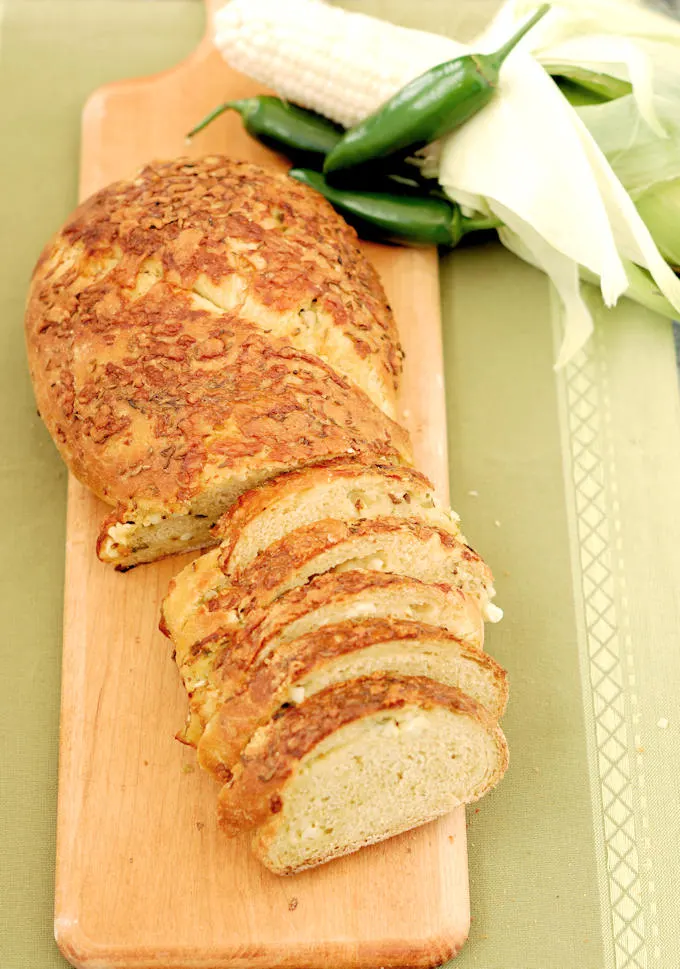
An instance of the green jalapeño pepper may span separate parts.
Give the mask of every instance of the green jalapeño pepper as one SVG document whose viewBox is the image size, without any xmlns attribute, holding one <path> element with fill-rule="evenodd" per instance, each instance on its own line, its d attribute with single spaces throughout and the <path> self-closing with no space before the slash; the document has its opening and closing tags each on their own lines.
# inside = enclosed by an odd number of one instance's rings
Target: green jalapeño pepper
<svg viewBox="0 0 680 969">
<path fill-rule="evenodd" d="M 324 177 L 318 172 L 301 169 L 291 169 L 290 176 L 318 191 L 349 221 L 356 226 L 358 233 L 366 238 L 379 239 L 406 245 L 430 245 L 455 246 L 467 232 L 498 227 L 502 224 L 496 219 L 465 219 L 458 206 L 443 198 L 410 194 L 397 195 L 387 192 L 363 191 L 337 188 L 328 184 Z"/>
<path fill-rule="evenodd" d="M 239 113 L 249 134 L 271 148 L 312 166 L 321 168 L 324 159 L 340 140 L 343 129 L 319 115 L 272 96 L 262 95 L 247 99 L 225 102 L 204 118 L 186 137 L 191 138 L 227 110 L 233 110 Z"/>
<path fill-rule="evenodd" d="M 273 96 L 261 95 L 251 98 L 222 104 L 203 119 L 186 137 L 191 138 L 227 110 L 234 110 L 239 113 L 249 134 L 268 147 L 288 156 L 296 165 L 321 171 L 325 157 L 339 141 L 344 130 L 316 113 L 300 107 Z M 437 185 L 436 180 L 422 178 L 417 167 L 405 161 L 391 159 L 388 168 L 381 162 L 363 167 L 360 176 L 362 186 L 368 189 L 389 179 L 400 186 L 404 191 L 425 189 Z M 357 179 L 355 174 L 351 172 L 351 183 L 356 186 Z"/>
<path fill-rule="evenodd" d="M 328 174 L 353 167 L 400 152 L 417 149 L 436 140 L 462 124 L 482 109 L 493 97 L 503 62 L 519 41 L 548 11 L 549 5 L 544 3 L 507 43 L 494 53 L 465 55 L 436 66 L 413 80 L 386 102 L 378 111 L 348 130 L 326 158 L 323 171 Z"/>
</svg>

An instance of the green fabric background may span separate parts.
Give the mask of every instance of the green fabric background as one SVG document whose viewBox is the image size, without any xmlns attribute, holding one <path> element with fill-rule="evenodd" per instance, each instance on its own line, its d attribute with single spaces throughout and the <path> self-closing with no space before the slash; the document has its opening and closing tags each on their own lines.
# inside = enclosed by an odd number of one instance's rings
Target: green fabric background
<svg viewBox="0 0 680 969">
<path fill-rule="evenodd" d="M 469 943 L 455 964 L 463 969 L 677 969 L 678 903 L 671 886 L 677 873 L 678 787 L 677 700 L 680 672 L 675 641 L 678 620 L 679 536 L 673 501 L 680 483 L 680 421 L 669 325 L 625 306 L 607 319 L 584 362 L 558 378 L 554 373 L 554 309 L 546 279 L 495 245 L 480 251 L 458 251 L 441 262 L 452 494 L 470 537 L 493 565 L 506 620 L 489 633 L 488 647 L 511 672 L 511 703 L 505 723 L 513 761 L 502 786 L 468 814 L 473 922 Z M 80 108 L 91 90 L 114 78 L 147 74 L 171 65 L 192 48 L 202 32 L 203 8 L 193 0 L 0 0 L 0 188 L 2 257 L 0 261 L 0 391 L 2 395 L 0 505 L 5 511 L 0 565 L 2 766 L 0 774 L 0 969 L 46 969 L 64 964 L 51 938 L 66 473 L 36 413 L 24 360 L 22 314 L 27 281 L 39 250 L 76 202 Z M 592 432 L 606 454 L 607 516 L 623 521 L 634 542 L 622 545 L 616 569 L 606 557 L 605 572 L 617 574 L 617 602 L 622 599 L 619 571 L 627 576 L 631 652 L 630 668 L 639 671 L 640 714 L 625 706 L 624 740 L 650 750 L 650 804 L 634 794 L 633 838 L 646 837 L 631 892 L 638 907 L 629 918 L 643 934 L 646 949 L 626 954 L 618 939 L 611 871 L 616 870 L 597 759 L 601 743 L 590 721 L 599 715 L 590 626 L 580 617 L 588 592 L 579 526 L 573 422 L 583 370 L 613 425 Z M 444 0 L 357 0 L 343 4 L 404 23 L 465 37 L 493 3 L 480 0 L 455 8 Z M 650 878 L 637 889 L 646 862 L 665 891 L 656 908 Z M 671 722 L 662 736 L 655 725 L 663 713 Z M 641 791 L 637 768 L 628 771 Z"/>
<path fill-rule="evenodd" d="M 0 778 L 0 969 L 42 969 L 67 965 L 54 945 L 52 923 L 66 477 L 65 469 L 37 415 L 25 362 L 22 326 L 23 306 L 30 273 L 43 245 L 75 205 L 77 195 L 80 111 L 91 90 L 119 77 L 150 73 L 171 66 L 194 46 L 202 32 L 202 6 L 191 2 L 136 3 L 125 0 L 18 0 L 0 6 L 0 139 L 0 368 L 1 422 L 0 501 L 7 511 L 0 561 L 0 608 L 5 618 L 0 644 L 2 673 L 0 708 L 2 763 Z"/>
</svg>

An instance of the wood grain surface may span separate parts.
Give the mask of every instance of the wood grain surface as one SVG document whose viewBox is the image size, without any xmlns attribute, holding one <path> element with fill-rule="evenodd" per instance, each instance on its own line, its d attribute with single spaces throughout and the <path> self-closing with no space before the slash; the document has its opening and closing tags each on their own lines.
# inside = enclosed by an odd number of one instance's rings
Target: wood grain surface
<svg viewBox="0 0 680 969">
<path fill-rule="evenodd" d="M 94 540 L 106 508 L 72 478 L 69 485 L 62 696 L 55 934 L 63 954 L 76 966 L 177 969 L 366 967 L 435 966 L 455 954 L 466 939 L 469 923 L 465 818 L 463 808 L 439 821 L 313 871 L 289 878 L 273 876 L 251 857 L 245 841 L 227 841 L 216 828 L 216 783 L 196 768 L 194 753 L 172 739 L 184 718 L 185 699 L 166 639 L 157 630 L 159 605 L 171 576 L 189 559 L 177 557 L 121 575 L 96 560 Z M 220 100 L 250 95 L 260 88 L 225 65 L 207 38 L 189 59 L 160 76 L 108 85 L 90 97 L 83 114 L 81 193 L 82 197 L 154 158 L 221 153 L 282 168 L 285 162 L 249 139 L 236 116 L 225 116 L 187 147 L 183 134 Z M 433 478 L 442 497 L 448 498 L 445 412 L 436 253 L 367 245 L 365 249 L 380 271 L 396 315 L 406 353 L 401 416 L 413 435 L 417 465 Z"/>
</svg>

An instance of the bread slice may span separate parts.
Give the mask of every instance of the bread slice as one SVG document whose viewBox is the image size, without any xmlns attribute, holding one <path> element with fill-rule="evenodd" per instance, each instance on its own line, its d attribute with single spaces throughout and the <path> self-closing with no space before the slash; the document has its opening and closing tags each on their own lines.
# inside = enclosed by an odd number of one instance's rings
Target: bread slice
<svg viewBox="0 0 680 969">
<path fill-rule="evenodd" d="M 379 518 L 347 522 L 331 519 L 300 527 L 264 550 L 241 572 L 239 585 L 223 585 L 220 578 L 220 591 L 208 590 L 189 621 L 184 623 L 181 656 L 186 656 L 187 642 L 193 638 L 199 649 L 192 649 L 191 662 L 185 661 L 180 668 L 194 708 L 201 709 L 205 697 L 215 688 L 222 700 L 239 689 L 252 656 L 252 637 L 238 635 L 245 622 L 252 624 L 251 614 L 266 608 L 288 591 L 304 584 L 315 575 L 327 572 L 365 570 L 390 573 L 457 587 L 477 603 L 483 615 L 488 615 L 494 593 L 491 572 L 475 551 L 450 533 L 412 519 Z M 212 657 L 217 653 L 219 660 L 218 684 L 212 672 Z"/>
<path fill-rule="evenodd" d="M 202 605 L 212 600 L 229 585 L 239 582 L 242 574 L 264 550 L 298 528 L 330 517 L 346 521 L 384 517 L 409 518 L 434 526 L 465 541 L 460 535 L 457 514 L 441 506 L 434 494 L 433 485 L 425 476 L 411 468 L 391 465 L 363 465 L 358 461 L 348 462 L 343 459 L 283 474 L 243 494 L 213 528 L 213 535 L 221 539 L 220 553 L 212 550 L 193 562 L 173 578 L 162 607 L 162 629 L 170 635 L 180 653 L 200 637 L 191 627 L 184 636 L 184 625 Z M 213 603 L 212 613 L 221 607 Z"/>
<path fill-rule="evenodd" d="M 213 632 L 184 652 L 184 661 L 178 664 L 189 699 L 189 718 L 179 739 L 191 745 L 198 743 L 205 724 L 217 711 L 221 703 L 241 687 L 252 665 L 263 662 L 283 645 L 322 627 L 344 621 L 371 618 L 408 619 L 421 621 L 447 630 L 464 643 L 481 649 L 484 632 L 483 622 L 477 605 L 459 589 L 423 582 L 413 578 L 363 570 L 318 575 L 304 586 L 291 590 L 269 606 L 252 610 L 238 626 L 234 620 L 221 627 L 217 621 Z"/>
<path fill-rule="evenodd" d="M 478 702 L 496 719 L 502 715 L 507 701 L 506 672 L 483 651 L 462 642 L 450 633 L 438 627 L 411 620 L 368 619 L 342 622 L 323 627 L 280 646 L 263 661 L 252 666 L 244 689 L 221 704 L 206 726 L 198 745 L 198 757 L 200 765 L 220 777 L 236 763 L 239 755 L 257 728 L 276 718 L 283 707 L 300 702 L 333 684 L 376 673 L 422 676 L 458 688 Z"/>
<path fill-rule="evenodd" d="M 434 493 L 434 486 L 425 476 L 411 468 L 387 465 L 363 466 L 357 462 L 340 460 L 281 475 L 241 496 L 215 526 L 214 532 L 222 541 L 221 561 L 224 572 L 238 583 L 240 573 L 263 551 L 297 528 L 330 518 L 346 521 L 386 517 L 415 519 L 459 536 L 458 516 L 441 506 Z"/>
<path fill-rule="evenodd" d="M 507 743 L 495 720 L 481 706 L 458 689 L 425 678 L 379 674 L 335 684 L 292 707 L 255 733 L 219 797 L 219 822 L 228 835 L 255 828 L 252 848 L 264 865 L 277 874 L 291 874 L 336 858 L 424 823 L 481 797 L 499 781 L 508 766 Z"/>
<path fill-rule="evenodd" d="M 249 616 L 241 634 L 243 641 L 249 641 L 258 662 L 281 645 L 324 626 L 348 620 L 389 618 L 418 621 L 446 629 L 468 644 L 482 648 L 484 636 L 484 625 L 477 604 L 461 590 L 444 584 L 429 583 L 412 577 L 361 570 L 321 574 L 305 585 L 290 591 L 267 608 L 255 611 Z"/>
<path fill-rule="evenodd" d="M 239 576 L 239 595 L 245 591 L 237 606 L 241 612 L 254 606 L 266 605 L 290 589 L 303 584 L 314 575 L 330 571 L 354 570 L 359 568 L 410 576 L 430 582 L 442 582 L 459 587 L 479 603 L 482 613 L 495 594 L 491 571 L 475 551 L 448 531 L 425 524 L 414 518 L 381 517 L 371 520 L 345 521 L 329 519 L 314 522 L 291 531 L 260 554 Z"/>
<path fill-rule="evenodd" d="M 206 567 L 209 577 L 192 575 L 191 571 L 176 579 L 171 596 L 192 601 L 186 612 L 174 602 L 166 609 L 165 624 L 173 639 L 177 639 L 178 631 L 169 626 L 169 615 L 182 611 L 181 649 L 212 634 L 217 626 L 216 616 L 225 617 L 225 624 L 233 625 L 254 608 L 265 607 L 289 590 L 304 584 L 313 576 L 327 571 L 368 570 L 410 576 L 425 581 L 459 587 L 478 603 L 485 618 L 495 622 L 503 614 L 491 601 L 495 593 L 491 572 L 481 558 L 461 539 L 444 530 L 424 524 L 416 519 L 389 518 L 348 522 L 332 519 L 314 522 L 294 530 L 259 554 L 239 575 L 239 585 L 234 585 L 216 568 L 212 557 Z M 200 585 L 200 594 L 195 594 L 197 577 Z"/>
</svg>

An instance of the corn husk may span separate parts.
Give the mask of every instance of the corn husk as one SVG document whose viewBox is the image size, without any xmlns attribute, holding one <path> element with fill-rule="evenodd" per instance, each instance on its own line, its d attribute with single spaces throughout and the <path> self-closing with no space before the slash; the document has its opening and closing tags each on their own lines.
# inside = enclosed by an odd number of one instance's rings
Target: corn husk
<svg viewBox="0 0 680 969">
<path fill-rule="evenodd" d="M 656 185 L 636 200 L 636 206 L 645 223 L 649 228 L 660 251 L 676 272 L 680 274 L 680 178 Z"/>
<path fill-rule="evenodd" d="M 607 158 L 617 176 L 633 199 L 637 199 L 654 186 L 680 177 L 680 83 L 677 92 L 672 91 L 654 96 L 655 113 L 664 127 L 665 137 L 659 137 L 645 121 L 634 98 L 630 95 L 608 103 L 578 108 L 578 114 Z"/>
<path fill-rule="evenodd" d="M 648 269 L 661 294 L 680 312 L 680 282 L 665 262 L 632 201 L 583 122 L 536 60 L 522 51 L 509 59 L 498 93 L 486 109 L 442 142 L 438 177 L 448 195 L 462 205 L 500 218 L 508 228 L 499 235 L 505 244 L 518 239 L 536 264 L 550 275 L 565 308 L 565 339 L 558 358 L 558 367 L 567 362 L 591 335 L 593 320 L 580 294 L 579 277 L 581 266 L 599 279 L 604 304 L 611 306 L 630 288 L 624 260 Z"/>
<path fill-rule="evenodd" d="M 600 296 L 599 301 L 595 297 L 599 283 L 598 276 L 580 266 L 578 274 L 581 283 L 590 284 L 590 289 L 585 299 L 583 286 L 579 284 L 578 289 L 572 279 L 568 279 L 568 285 L 564 288 L 557 284 L 551 275 L 551 280 L 561 300 L 563 331 L 566 335 L 568 329 L 566 321 L 570 314 L 576 317 L 577 325 L 571 324 L 570 331 L 573 335 L 574 346 L 583 345 L 582 337 L 592 334 L 592 311 L 595 306 L 598 316 L 607 310 Z M 626 297 L 662 316 L 672 319 L 677 316 L 676 310 L 659 291 L 650 275 L 632 262 L 623 260 L 628 282 Z M 524 261 L 545 272 L 545 268 L 534 256 L 531 250 L 521 238 L 506 227 L 499 230 L 499 235 L 505 247 Z M 568 360 L 573 353 L 568 341 L 563 347 L 562 356 Z M 563 288 L 566 292 L 566 300 L 563 292 Z"/>
<path fill-rule="evenodd" d="M 630 85 L 641 115 L 659 137 L 664 137 L 664 125 L 656 110 L 654 99 L 662 73 L 668 79 L 677 78 L 680 64 L 680 24 L 663 14 L 650 10 L 635 0 L 554 0 L 549 17 L 544 18 L 522 42 L 523 49 L 531 52 L 550 73 L 559 73 L 577 80 L 579 71 L 599 78 L 605 85 L 607 77 Z M 485 40 L 493 46 L 497 38 L 503 36 L 535 6 L 533 0 L 507 0 L 484 35 Z M 611 96 L 619 96 L 616 92 L 612 89 Z"/>
</svg>

